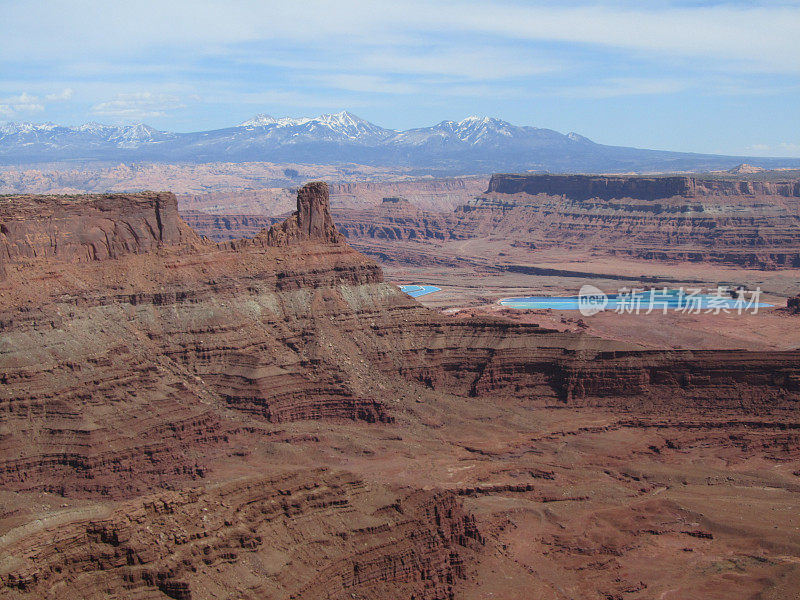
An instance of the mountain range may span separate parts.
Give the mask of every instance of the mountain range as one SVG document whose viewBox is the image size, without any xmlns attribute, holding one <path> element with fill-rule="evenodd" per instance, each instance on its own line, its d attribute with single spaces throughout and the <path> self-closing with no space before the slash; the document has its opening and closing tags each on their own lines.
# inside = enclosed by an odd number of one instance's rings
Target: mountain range
<svg viewBox="0 0 800 600">
<path fill-rule="evenodd" d="M 763 168 L 800 167 L 800 158 L 766 158 L 696 154 L 642 149 L 598 144 L 576 133 L 562 134 L 553 130 L 528 126 L 517 126 L 497 118 L 472 116 L 459 121 L 443 121 L 433 126 L 400 131 L 383 128 L 345 111 L 312 118 L 277 118 L 262 113 L 236 126 L 214 130 L 184 133 L 160 131 L 144 124 L 117 126 L 89 123 L 75 127 L 52 124 L 8 123 L 0 125 L 0 164 L 26 164 L 59 161 L 192 162 L 250 162 L 259 161 L 285 163 L 340 164 L 352 163 L 409 168 L 414 172 L 442 174 L 487 173 L 496 171 L 607 172 L 701 171 L 730 168 L 744 161 Z"/>
</svg>

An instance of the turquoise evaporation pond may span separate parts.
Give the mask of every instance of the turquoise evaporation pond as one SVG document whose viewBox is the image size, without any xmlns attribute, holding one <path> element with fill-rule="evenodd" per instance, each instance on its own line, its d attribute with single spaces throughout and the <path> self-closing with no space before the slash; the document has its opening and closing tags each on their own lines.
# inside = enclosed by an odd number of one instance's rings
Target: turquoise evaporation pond
<svg viewBox="0 0 800 600">
<path fill-rule="evenodd" d="M 710 294 L 687 294 L 678 290 L 670 290 L 665 293 L 661 291 L 651 294 L 647 292 L 633 296 L 629 294 L 611 294 L 607 296 L 608 302 L 603 310 L 612 310 L 623 309 L 628 312 L 635 312 L 636 301 L 640 312 L 646 312 L 652 307 L 652 311 L 675 310 L 682 309 L 687 311 L 724 309 L 733 310 L 740 309 L 750 311 L 754 308 L 765 308 L 774 306 L 766 303 L 751 302 L 752 298 L 751 294 L 746 295 L 743 301 L 732 298 Z M 499 303 L 504 306 L 516 309 L 534 309 L 579 310 L 579 296 L 554 297 L 546 296 L 529 296 L 503 299 Z"/>
<path fill-rule="evenodd" d="M 442 289 L 435 286 L 417 285 L 403 285 L 399 287 L 402 291 L 410 296 L 416 298 L 428 294 L 439 291 Z"/>
</svg>

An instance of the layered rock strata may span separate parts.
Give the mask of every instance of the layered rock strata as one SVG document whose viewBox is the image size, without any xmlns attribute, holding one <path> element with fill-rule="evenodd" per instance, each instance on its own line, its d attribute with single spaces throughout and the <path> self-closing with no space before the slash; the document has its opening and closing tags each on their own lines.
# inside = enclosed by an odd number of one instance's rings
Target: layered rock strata
<svg viewBox="0 0 800 600">
<path fill-rule="evenodd" d="M 491 178 L 487 192 L 461 206 L 452 213 L 425 211 L 406 204 L 342 211 L 335 216 L 344 234 L 363 251 L 379 256 L 408 256 L 408 262 L 415 262 L 413 248 L 479 238 L 491 244 L 503 243 L 519 250 L 565 249 L 574 252 L 637 258 L 645 260 L 718 263 L 761 269 L 800 267 L 800 181 L 760 181 L 667 177 L 496 175 Z"/>
<path fill-rule="evenodd" d="M 268 228 L 275 223 L 283 220 L 277 217 L 270 217 L 262 215 L 229 214 L 217 215 L 194 210 L 181 211 L 180 216 L 192 229 L 200 234 L 216 241 L 225 241 L 229 240 L 255 237 L 263 228 Z"/>
<path fill-rule="evenodd" d="M 595 485 L 607 485 L 597 508 L 654 491 L 613 460 L 598 471 L 599 440 L 619 449 L 627 434 L 642 436 L 636 451 L 679 455 L 677 448 L 701 448 L 713 438 L 728 462 L 760 446 L 779 466 L 763 484 L 793 492 L 783 473 L 796 458 L 800 352 L 642 352 L 618 343 L 487 318 L 454 320 L 429 311 L 384 281 L 378 265 L 351 249 L 331 224 L 327 186 L 317 182 L 301 189 L 295 215 L 250 239 L 214 244 L 197 236 L 180 220 L 170 195 L 8 199 L 2 222 L 16 221 L 4 230 L 6 272 L 0 292 L 0 597 L 199 598 L 218 596 L 320 598 L 454 598 L 469 586 L 494 582 L 479 572 L 495 563 L 525 583 L 535 570 L 513 539 L 512 503 L 588 502 Z M 588 542 L 553 515 L 535 519 L 537 557 L 551 547 L 561 570 L 588 548 L 611 548 L 621 560 L 641 542 Z M 590 589 L 616 594 L 628 585 L 623 567 L 611 567 L 612 577 L 600 581 L 575 573 L 583 598 Z M 575 471 L 575 455 L 554 450 L 578 435 L 584 466 Z M 651 529 L 663 513 L 654 508 L 645 519 Z M 676 430 L 666 442 L 650 431 Z M 675 524 L 667 535 L 697 530 Z M 549 467 L 535 457 L 553 452 Z M 701 429 L 687 434 L 687 420 Z M 782 555 L 796 555 L 788 541 Z M 23 214 L 18 207 L 45 206 Z"/>
<path fill-rule="evenodd" d="M 0 197 L 0 270 L 3 264 L 29 258 L 54 258 L 60 261 L 73 262 L 94 261 L 120 257 L 127 254 L 146 253 L 165 245 L 178 245 L 190 242 L 198 236 L 180 220 L 177 211 L 177 201 L 172 193 L 147 193 L 122 195 L 118 194 L 86 196 L 14 196 Z"/>
<path fill-rule="evenodd" d="M 400 596 L 423 599 L 451 598 L 456 584 L 465 578 L 465 566 L 484 541 L 454 493 L 398 492 L 373 488 L 351 475 L 316 469 L 275 477 L 245 478 L 210 488 L 146 495 L 101 513 L 67 515 L 76 519 L 49 536 L 45 533 L 6 541 L 3 550 L 14 556 L 3 563 L 4 596 L 107 598 L 170 598 L 181 600 L 218 596 L 250 598 L 287 597 L 302 599 Z M 312 538 L 308 530 L 320 532 Z"/>
<path fill-rule="evenodd" d="M 529 195 L 563 196 L 575 200 L 587 200 L 591 198 L 606 200 L 628 198 L 633 198 L 651 201 L 676 197 L 699 198 L 710 196 L 772 196 L 792 198 L 800 198 L 800 181 L 783 181 L 735 180 L 680 176 L 660 176 L 656 177 L 601 175 L 536 175 L 498 174 L 492 176 L 486 193 L 516 194 L 523 193 Z"/>
</svg>

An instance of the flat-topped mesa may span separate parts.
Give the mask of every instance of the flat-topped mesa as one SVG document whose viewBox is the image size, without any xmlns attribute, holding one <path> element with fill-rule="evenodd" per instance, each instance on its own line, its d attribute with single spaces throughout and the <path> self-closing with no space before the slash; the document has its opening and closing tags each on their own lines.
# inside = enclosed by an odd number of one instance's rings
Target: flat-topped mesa
<svg viewBox="0 0 800 600">
<path fill-rule="evenodd" d="M 306 241 L 335 244 L 344 242 L 344 237 L 337 231 L 330 214 L 329 199 L 329 188 L 327 183 L 320 181 L 315 181 L 306 184 L 297 191 L 297 210 L 287 219 L 282 223 L 272 226 L 265 234 L 267 246 L 286 246 Z"/>
<path fill-rule="evenodd" d="M 800 197 L 800 180 L 777 181 L 738 180 L 723 178 L 708 178 L 681 176 L 655 176 L 651 177 L 602 175 L 550 175 L 496 174 L 491 177 L 487 193 L 563 196 L 573 200 L 634 198 L 644 200 L 655 200 L 676 197 L 734 196 L 749 195 L 778 196 L 794 198 Z"/>
<path fill-rule="evenodd" d="M 176 197 L 171 193 L 142 192 L 144 193 L 67 196 L 14 196 L 0 197 L 0 274 L 3 262 L 12 263 L 25 259 L 49 257 L 71 263 L 105 260 L 128 254 L 149 252 L 164 245 L 174 245 L 198 241 L 198 236 L 182 222 L 178 214 Z"/>
</svg>

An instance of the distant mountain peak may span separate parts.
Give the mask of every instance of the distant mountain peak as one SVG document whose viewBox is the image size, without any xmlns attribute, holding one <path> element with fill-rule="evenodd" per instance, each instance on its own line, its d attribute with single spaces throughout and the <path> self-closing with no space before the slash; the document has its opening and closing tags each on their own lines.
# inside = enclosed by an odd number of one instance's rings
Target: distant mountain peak
<svg viewBox="0 0 800 600">
<path fill-rule="evenodd" d="M 6 134 L 39 131 L 51 131 L 59 127 L 57 124 L 50 122 L 39 123 L 27 122 L 20 122 L 10 121 L 0 126 L 0 131 Z"/>
<path fill-rule="evenodd" d="M 478 122 L 487 123 L 496 119 L 487 116 L 471 115 L 458 122 L 463 123 Z"/>
<path fill-rule="evenodd" d="M 367 123 L 369 122 L 347 111 L 341 111 L 337 113 L 325 113 L 311 120 L 317 120 L 325 122 L 340 123 Z"/>
<path fill-rule="evenodd" d="M 168 133 L 160 131 L 144 123 L 136 123 L 131 125 L 118 128 L 116 132 L 111 134 L 108 139 L 112 142 L 116 143 L 119 148 L 136 148 L 142 145 L 162 140 L 171 137 Z"/>
<path fill-rule="evenodd" d="M 325 113 L 318 118 L 325 118 L 348 119 L 358 121 L 367 121 L 350 112 L 345 110 L 335 113 Z"/>
<path fill-rule="evenodd" d="M 588 138 L 578 134 L 574 132 L 569 132 L 566 137 L 575 142 L 586 143 L 595 143 Z"/>
<path fill-rule="evenodd" d="M 258 161 L 319 164 L 342 164 L 351 163 L 393 166 L 450 173 L 525 170 L 629 172 L 633 171 L 729 169 L 745 159 L 635 149 L 598 144 L 576 133 L 563 134 L 550 129 L 515 125 L 501 119 L 484 115 L 471 115 L 456 121 L 446 120 L 435 125 L 400 131 L 381 127 L 344 110 L 312 117 L 277 117 L 267 114 L 258 114 L 237 126 L 203 131 L 176 133 L 160 131 L 144 123 L 120 126 L 93 122 L 78 126 L 63 126 L 50 123 L 0 123 L 0 164 L 19 164 L 74 159 L 101 158 L 111 160 L 167 162 L 182 161 L 226 161 L 241 162 Z M 800 164 L 800 159 L 772 159 L 748 158 L 747 162 L 760 166 L 793 167 Z"/>
<path fill-rule="evenodd" d="M 260 127 L 283 126 L 294 126 L 302 124 L 311 120 L 307 118 L 294 118 L 286 117 L 276 118 L 267 114 L 261 113 L 248 120 L 241 123 L 238 127 Z"/>
<path fill-rule="evenodd" d="M 239 124 L 239 127 L 250 127 L 271 125 L 277 123 L 277 119 L 270 115 L 263 113 L 259 113 L 253 117 Z"/>
</svg>

